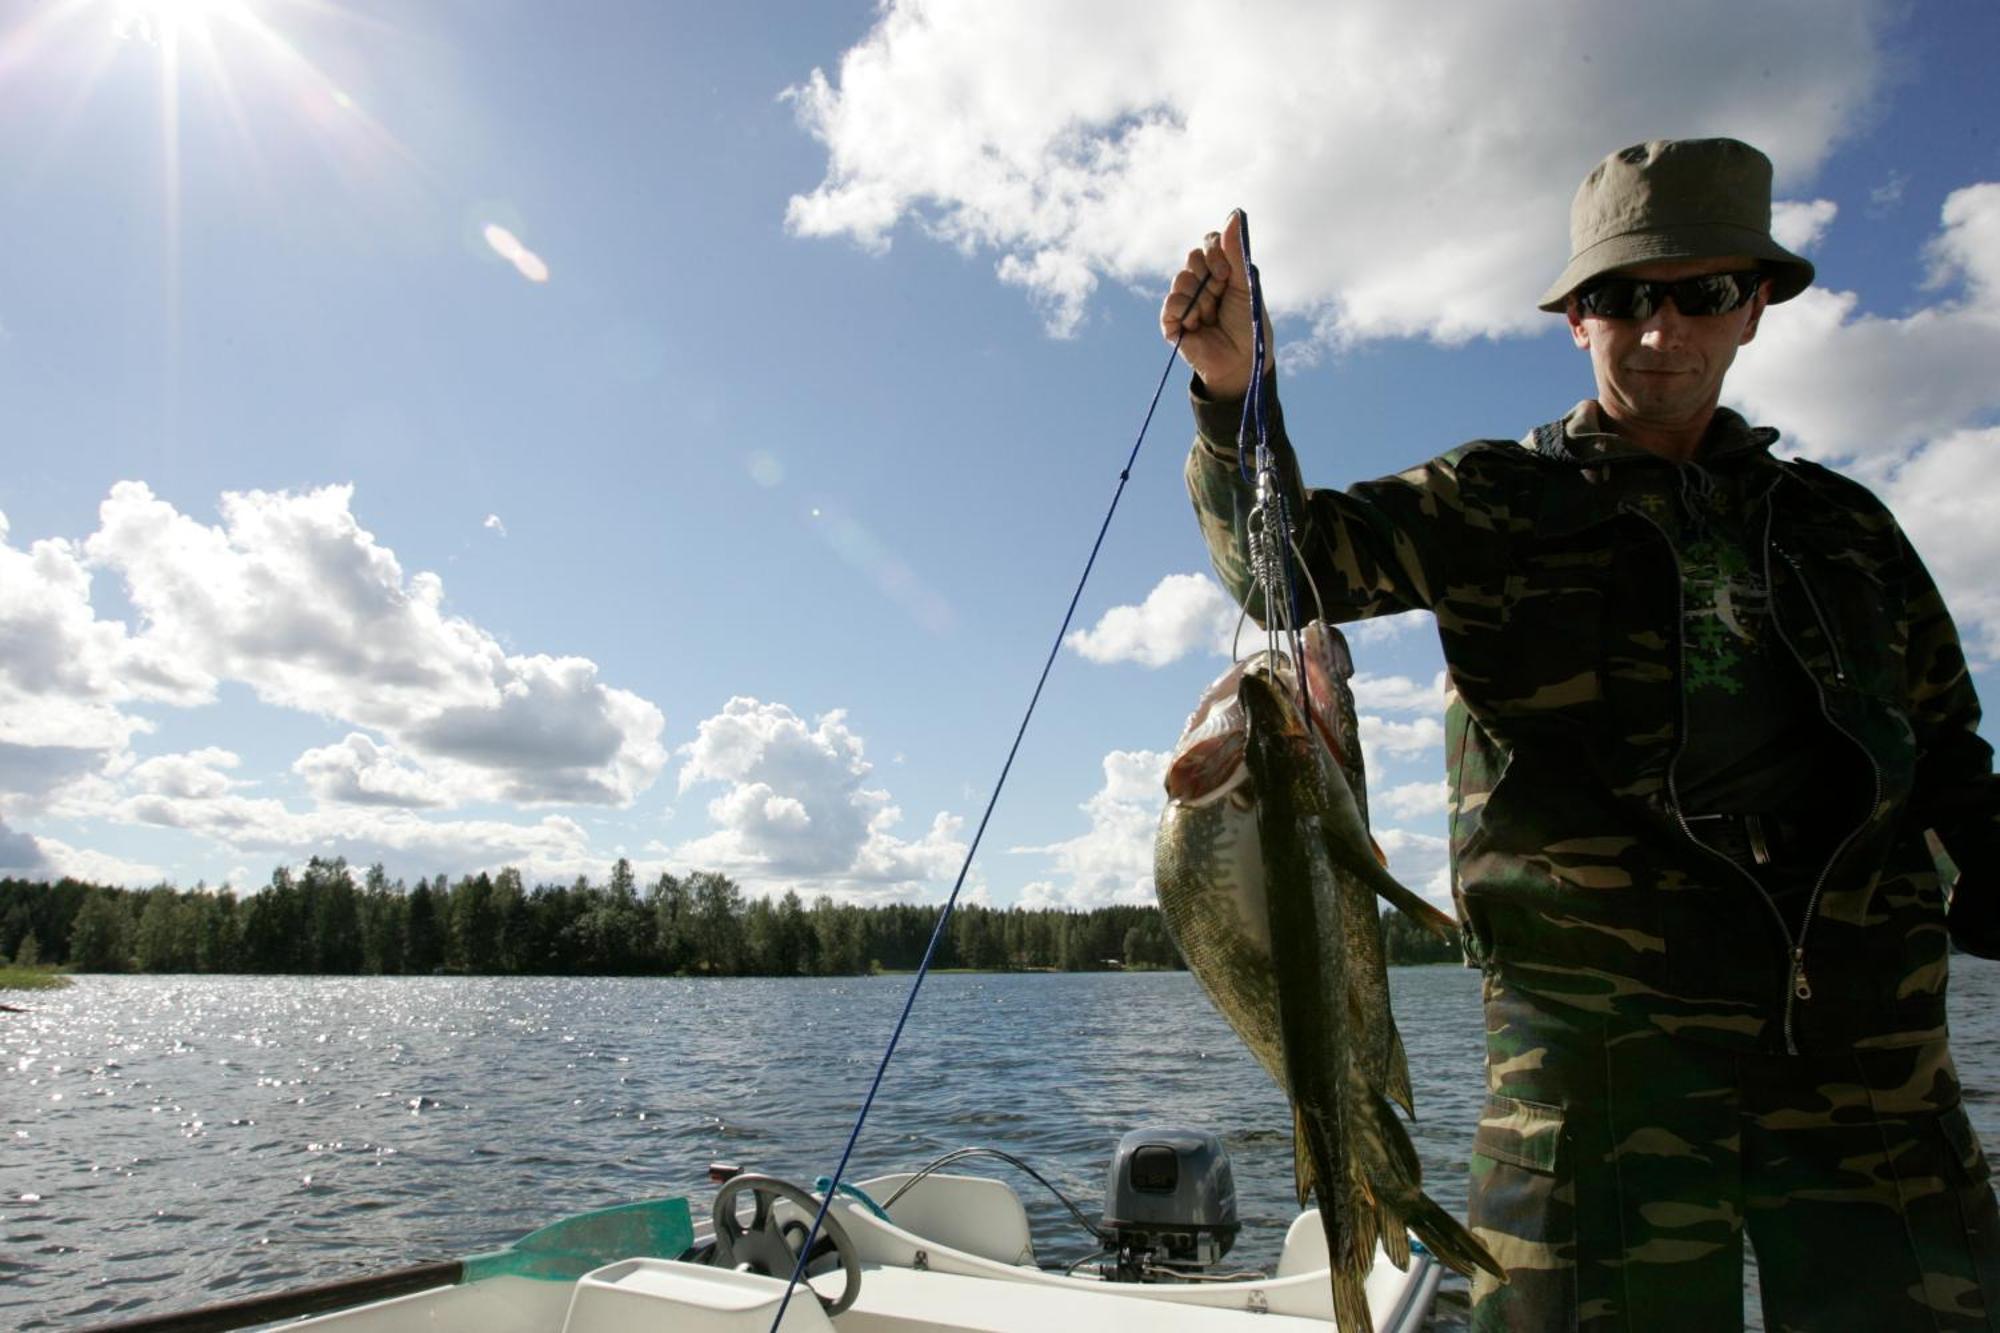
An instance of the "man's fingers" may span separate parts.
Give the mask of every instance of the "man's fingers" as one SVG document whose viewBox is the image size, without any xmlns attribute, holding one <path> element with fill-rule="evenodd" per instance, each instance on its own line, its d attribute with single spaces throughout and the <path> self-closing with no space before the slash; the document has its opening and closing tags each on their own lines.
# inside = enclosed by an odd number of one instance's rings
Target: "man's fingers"
<svg viewBox="0 0 2000 1333">
<path fill-rule="evenodd" d="M 1183 268 L 1175 278 L 1161 310 L 1162 333 L 1170 340 L 1183 333 L 1190 333 L 1218 324 L 1220 317 L 1220 307 L 1236 268 L 1231 246 L 1237 215 L 1233 213 L 1224 230 L 1205 232 L 1202 245 L 1187 252 Z"/>
<path fill-rule="evenodd" d="M 1194 284 L 1185 289 L 1183 295 L 1200 287 L 1198 303 L 1188 310 L 1183 322 L 1189 329 L 1214 324 L 1218 317 L 1218 309 L 1224 292 L 1229 286 L 1234 267 L 1225 249 L 1222 233 L 1211 231 L 1205 234 L 1203 246 L 1198 250 L 1190 251 L 1183 274 L 1194 276 Z"/>
<path fill-rule="evenodd" d="M 1201 262 L 1199 252 L 1190 252 L 1189 263 L 1176 277 L 1163 305 L 1161 315 L 1163 329 L 1170 335 L 1181 330 L 1192 330 L 1214 321 L 1214 300 L 1208 295 L 1215 285 L 1208 276 L 1206 265 Z"/>
</svg>

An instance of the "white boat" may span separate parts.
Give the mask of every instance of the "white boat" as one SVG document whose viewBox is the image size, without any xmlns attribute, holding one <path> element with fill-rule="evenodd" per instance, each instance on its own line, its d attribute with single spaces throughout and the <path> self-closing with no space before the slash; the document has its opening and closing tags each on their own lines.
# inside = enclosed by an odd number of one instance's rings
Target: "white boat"
<svg viewBox="0 0 2000 1333">
<path fill-rule="evenodd" d="M 1121 1142 L 1101 1235 L 1103 1247 L 1064 1269 L 1039 1262 L 1022 1200 L 1005 1180 L 931 1170 L 872 1178 L 835 1194 L 803 1281 L 786 1297 L 790 1270 L 824 1197 L 766 1176 L 736 1175 L 719 1188 L 709 1220 L 693 1227 L 680 1200 L 631 1205 L 544 1228 L 509 1251 L 467 1263 L 459 1279 L 284 1325 L 289 1333 L 764 1333 L 776 1327 L 787 1333 L 1066 1333 L 1071 1329 L 1151 1333 L 1283 1333 L 1333 1328 L 1326 1244 L 1317 1210 L 1304 1210 L 1290 1226 L 1275 1268 L 1267 1273 L 1229 1273 L 1217 1266 L 1236 1228 L 1227 1161 L 1213 1135 L 1194 1135 L 1215 1149 L 1227 1205 L 1227 1228 L 1209 1225 L 1216 1167 L 1182 1139 L 1171 1148 L 1141 1145 L 1159 1167 L 1168 1151 L 1180 1150 L 1179 1163 L 1165 1163 L 1166 1191 L 1159 1174 L 1120 1198 L 1119 1176 L 1134 1173 L 1128 1146 L 1148 1136 L 1142 1131 Z M 1375 1333 L 1415 1333 L 1427 1320 L 1442 1270 L 1435 1258 L 1416 1244 L 1408 1271 L 1399 1270 L 1379 1251 L 1366 1285 Z M 666 1214 L 692 1244 L 670 1256 L 637 1252 L 568 1277 L 536 1257 L 559 1253 L 572 1262 L 631 1230 L 634 1219 L 656 1226 Z M 243 1327 L 255 1320 L 201 1320 L 161 1315 L 116 1327 L 183 1330 Z M 1148 1194 L 1179 1218 L 1142 1218 Z"/>
</svg>

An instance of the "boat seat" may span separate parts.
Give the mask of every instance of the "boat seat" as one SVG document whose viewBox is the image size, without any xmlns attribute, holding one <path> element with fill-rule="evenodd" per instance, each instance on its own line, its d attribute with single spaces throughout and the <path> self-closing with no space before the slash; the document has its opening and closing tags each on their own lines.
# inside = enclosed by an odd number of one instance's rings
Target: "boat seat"
<svg viewBox="0 0 2000 1333">
<path fill-rule="evenodd" d="M 1310 1208 L 1301 1212 L 1293 1221 L 1287 1231 L 1275 1275 L 1280 1278 L 1291 1277 L 1302 1273 L 1327 1269 L 1331 1261 L 1319 1209 Z"/>
<path fill-rule="evenodd" d="M 662 1321 L 670 1313 L 673 1333 L 769 1333 L 788 1284 L 780 1279 L 672 1260 L 642 1259 L 624 1261 L 586 1274 L 577 1281 L 562 1333 L 629 1333 L 633 1330 L 667 1327 Z M 834 1333 L 828 1319 L 809 1290 L 794 1293 L 779 1327 L 781 1333 Z"/>
<path fill-rule="evenodd" d="M 837 1333 L 1018 1333 L 1025 1329 L 1058 1331 L 1089 1330 L 1093 1333 L 1224 1333 L 1250 1326 L 1257 1333 L 1328 1333 L 1328 1320 L 1272 1313 L 1249 1315 L 1244 1308 L 1224 1308 L 1133 1298 L 1130 1289 L 1090 1290 L 1087 1284 L 1007 1282 L 959 1274 L 867 1267 L 856 1304 L 834 1320 Z"/>
<path fill-rule="evenodd" d="M 886 1210 L 895 1226 L 935 1244 L 1003 1264 L 1033 1266 L 1035 1259 L 1028 1217 L 1018 1195 L 1005 1182 L 984 1177 L 935 1173 L 922 1179 Z M 860 1181 L 860 1186 L 874 1200 L 885 1200 L 912 1178 L 909 1172 Z"/>
</svg>

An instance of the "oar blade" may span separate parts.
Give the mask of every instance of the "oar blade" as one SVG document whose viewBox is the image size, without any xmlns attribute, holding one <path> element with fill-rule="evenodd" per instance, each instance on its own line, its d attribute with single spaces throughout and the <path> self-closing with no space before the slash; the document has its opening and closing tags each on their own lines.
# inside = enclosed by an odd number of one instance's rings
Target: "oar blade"
<svg viewBox="0 0 2000 1333">
<path fill-rule="evenodd" d="M 505 1250 L 466 1258 L 464 1282 L 505 1275 L 568 1282 L 595 1268 L 630 1257 L 676 1258 L 693 1245 L 692 1216 L 687 1199 L 675 1197 L 621 1205 L 560 1220 L 526 1235 Z"/>
<path fill-rule="evenodd" d="M 571 1281 L 588 1271 L 631 1257 L 678 1257 L 693 1245 L 691 1210 L 685 1198 L 668 1198 L 617 1206 L 550 1223 L 498 1252 L 256 1296 L 200 1309 L 155 1315 L 98 1327 L 91 1333 L 215 1333 L 302 1315 L 321 1313 L 411 1293 L 502 1276 L 516 1276 L 553 1281 Z"/>
</svg>

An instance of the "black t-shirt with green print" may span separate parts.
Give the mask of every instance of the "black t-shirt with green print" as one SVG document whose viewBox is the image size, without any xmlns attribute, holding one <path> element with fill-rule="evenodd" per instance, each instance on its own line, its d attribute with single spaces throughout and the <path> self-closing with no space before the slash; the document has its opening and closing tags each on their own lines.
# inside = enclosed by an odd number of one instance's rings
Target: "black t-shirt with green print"
<svg viewBox="0 0 2000 1333">
<path fill-rule="evenodd" d="M 1675 776 L 1682 807 L 1689 813 L 1775 813 L 1810 821 L 1822 813 L 1823 777 L 1844 765 L 1840 738 L 1826 721 L 1813 684 L 1785 644 L 1773 620 L 1762 552 L 1763 498 L 1771 474 L 1730 468 L 1725 461 L 1714 469 L 1693 462 L 1678 468 L 1679 503 L 1660 506 L 1662 522 L 1676 546 L 1682 577 L 1683 692 L 1687 733 Z"/>
</svg>

